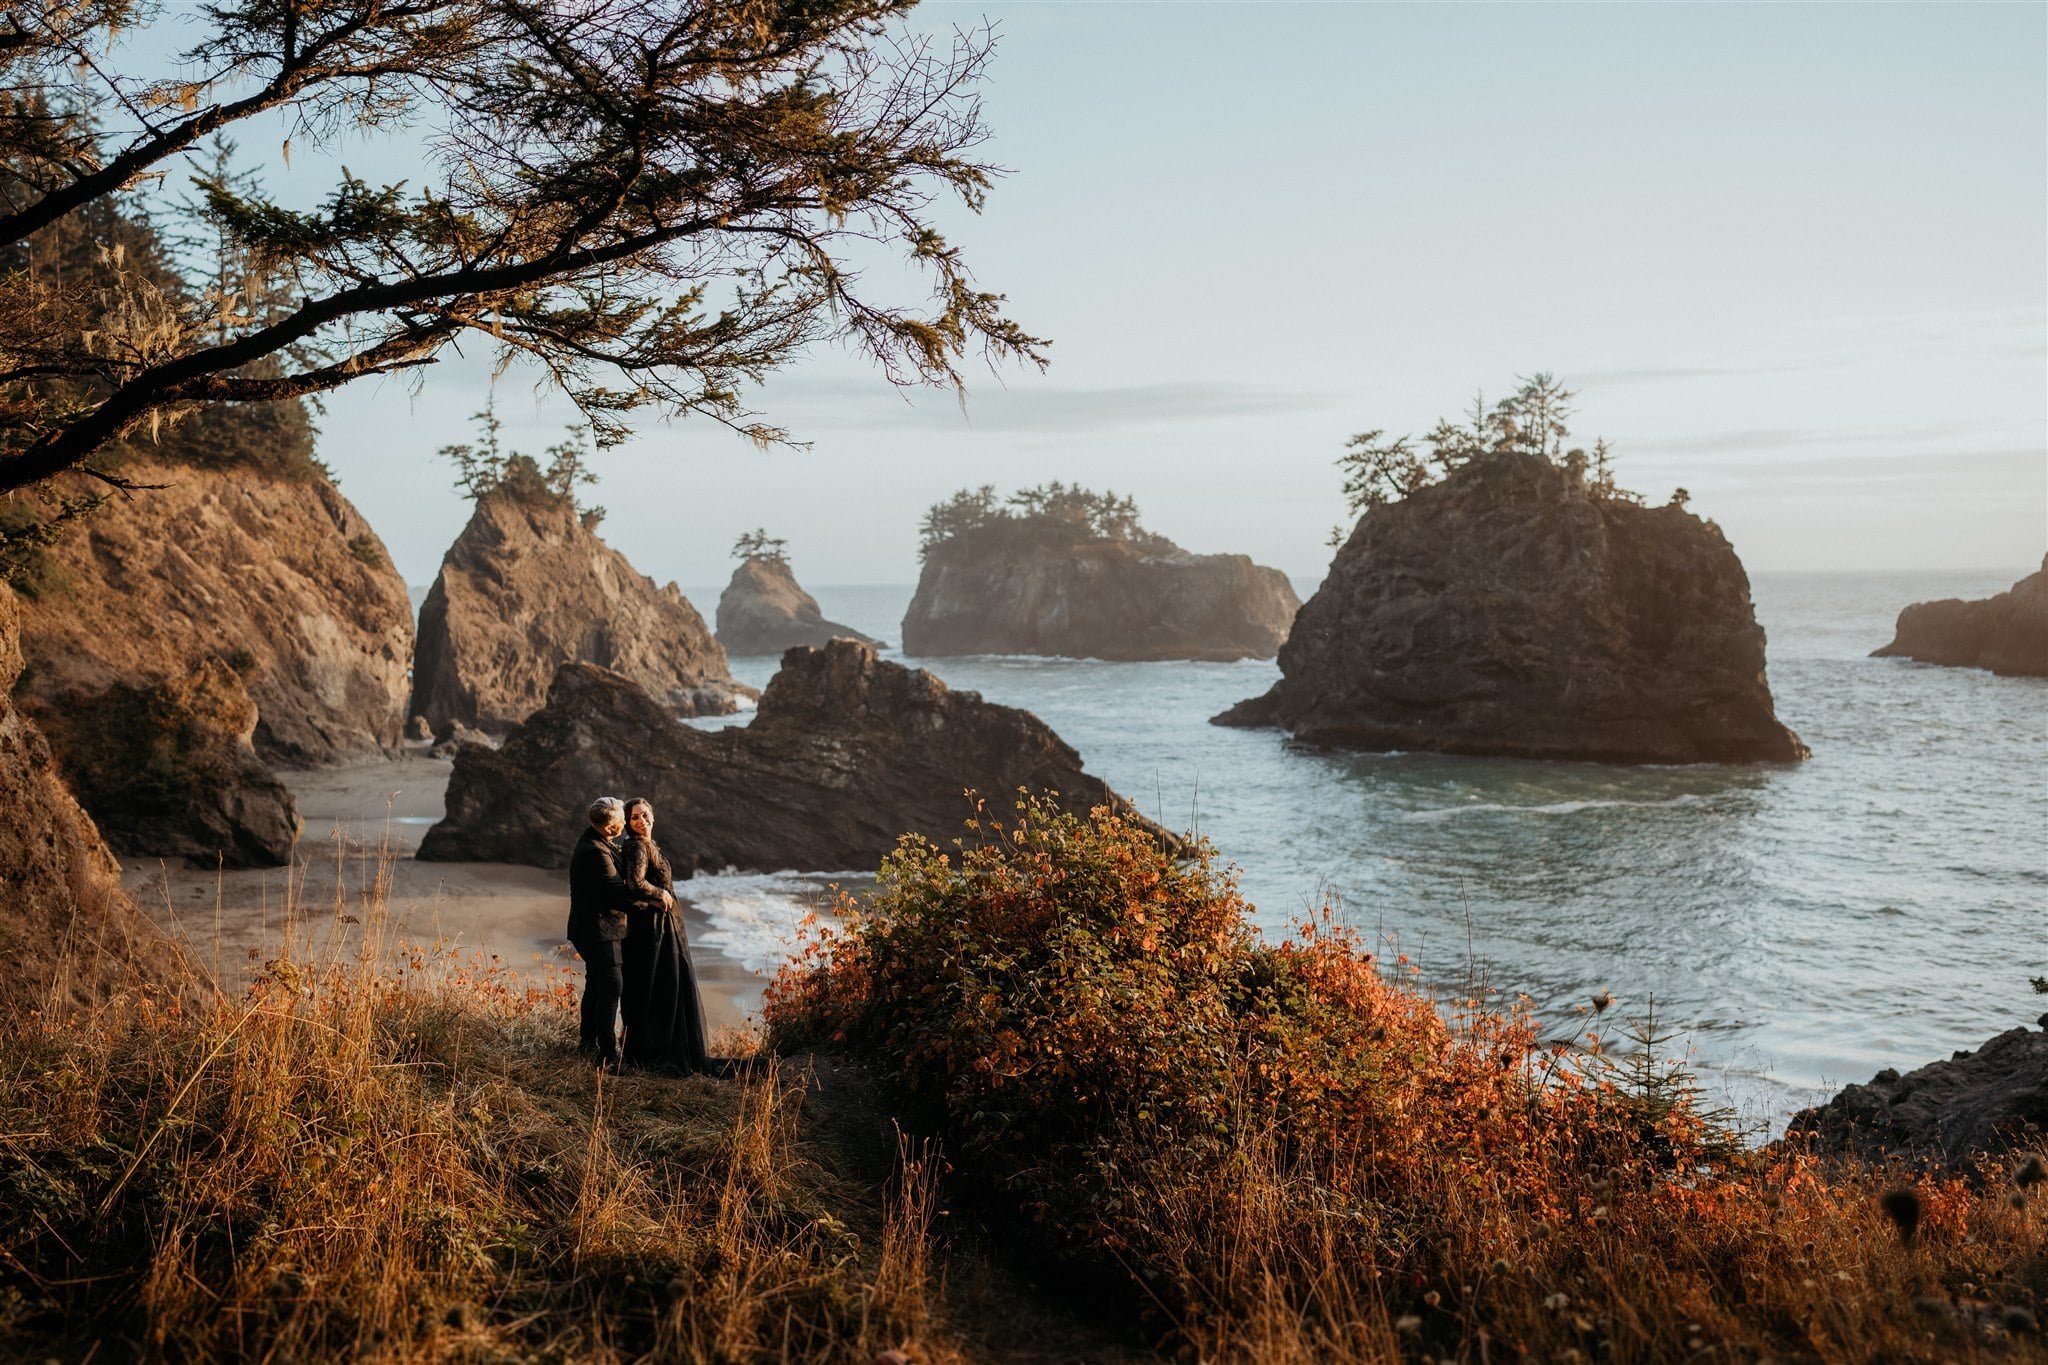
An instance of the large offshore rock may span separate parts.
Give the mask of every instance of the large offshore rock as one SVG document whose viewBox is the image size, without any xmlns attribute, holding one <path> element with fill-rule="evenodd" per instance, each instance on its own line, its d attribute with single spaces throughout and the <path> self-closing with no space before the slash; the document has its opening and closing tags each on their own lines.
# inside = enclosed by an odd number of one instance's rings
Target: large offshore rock
<svg viewBox="0 0 2048 1365">
<path fill-rule="evenodd" d="M 1300 741 L 1346 748 L 1665 764 L 1789 761 L 1807 757 L 1807 748 L 1775 717 L 1765 673 L 1765 645 L 1741 564 L 1717 528 L 1675 505 L 1657 508 L 1594 496 L 1564 470 L 1536 455 L 1504 453 L 1477 458 L 1444 480 L 1363 515 L 1278 655 L 1283 677 L 1269 691 L 1214 718 L 1218 724 L 1285 727 Z"/>
<path fill-rule="evenodd" d="M 754 693 L 730 677 L 726 653 L 674 584 L 659 588 L 582 523 L 568 501 L 520 498 L 500 491 L 480 498 L 470 521 L 450 549 L 422 607 L 409 714 L 423 716 L 438 737 L 458 723 L 501 734 L 541 707 L 560 664 L 571 661 L 596 664 L 622 674 L 682 715 L 728 714 Z"/>
<path fill-rule="evenodd" d="M 218 661 L 209 660 L 187 675 L 140 687 L 119 684 L 95 695 L 72 694 L 38 705 L 36 717 L 51 742 L 71 790 L 88 809 L 110 846 L 124 854 L 183 858 L 201 866 L 274 866 L 288 863 L 301 826 L 292 795 L 258 757 L 252 743 L 259 713 L 237 674 Z"/>
<path fill-rule="evenodd" d="M 1077 537 L 1025 521 L 963 534 L 931 548 L 902 624 L 904 653 L 920 658 L 996 652 L 1126 660 L 1271 658 L 1286 638 L 1300 602 L 1285 575 L 1240 555 L 1194 555 L 1155 535 L 1132 540 Z"/>
<path fill-rule="evenodd" d="M 9 699 L 22 667 L 16 594 L 0 582 L 0 953 L 7 965 L 0 972 L 0 1009 L 59 1011 L 89 1004 L 111 992 L 147 988 L 185 996 L 196 989 L 180 953 L 120 890 L 118 865 L 93 823 L 65 785 L 40 731 Z"/>
<path fill-rule="evenodd" d="M 251 469 L 130 463 L 121 472 L 138 483 L 165 485 L 110 502 L 48 549 L 40 596 L 21 600 L 21 635 L 28 666 L 20 691 L 33 700 L 103 692 L 114 686 L 141 687 L 188 675 L 210 658 L 234 662 L 258 711 L 255 749 L 268 761 L 307 766 L 374 754 L 399 744 L 413 631 L 409 595 L 381 542 L 353 506 L 318 473 L 292 478 Z"/>
<path fill-rule="evenodd" d="M 2015 1028 L 1995 1036 L 1975 1050 L 1960 1051 L 1905 1074 L 1886 1068 L 1866 1083 L 1848 1086 L 1824 1105 L 1799 1112 L 1790 1123 L 1787 1137 L 1804 1140 L 1821 1152 L 1875 1159 L 1898 1157 L 1962 1164 L 1973 1158 L 2039 1146 L 2048 1130 L 2048 1030 Z"/>
<path fill-rule="evenodd" d="M 1905 657 L 1932 664 L 1981 668 L 2002 675 L 2048 677 L 2048 556 L 2044 556 L 2042 569 L 2017 581 L 2010 590 L 1982 600 L 1948 599 L 1912 604 L 1900 611 L 1893 641 L 1872 653 L 1872 657 Z"/>
<path fill-rule="evenodd" d="M 824 618 L 816 600 L 799 586 L 785 560 L 777 557 L 749 556 L 740 563 L 719 599 L 715 614 L 717 639 L 730 655 L 780 654 L 797 646 L 820 646 L 835 638 L 847 638 L 879 646 L 883 643 L 852 628 Z"/>
<path fill-rule="evenodd" d="M 679 870 L 872 869 L 905 832 L 950 842 L 972 812 L 970 790 L 1005 808 L 1018 788 L 1057 792 L 1066 809 L 1129 806 L 1100 780 L 1084 774 L 1078 754 L 1033 714 L 950 689 L 929 673 L 878 660 L 871 646 L 836 639 L 822 648 L 791 649 L 765 691 L 751 726 L 711 731 L 691 729 L 624 676 L 588 665 L 568 664 L 558 672 L 545 707 L 508 735 L 501 750 L 468 744 L 458 750 L 446 798 L 447 817 L 428 831 L 417 856 L 423 859 L 565 864 L 595 795 L 646 796 L 657 806 L 660 841 Z"/>
</svg>

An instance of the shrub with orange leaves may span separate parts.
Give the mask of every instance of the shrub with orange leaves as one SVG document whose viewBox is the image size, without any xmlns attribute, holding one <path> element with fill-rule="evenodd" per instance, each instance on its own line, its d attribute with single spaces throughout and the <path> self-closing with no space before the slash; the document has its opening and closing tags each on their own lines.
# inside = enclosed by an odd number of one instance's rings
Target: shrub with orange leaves
<svg viewBox="0 0 2048 1365">
<path fill-rule="evenodd" d="M 767 1002 L 772 1043 L 785 1050 L 838 1047 L 862 1059 L 909 1123 L 943 1135 L 960 1171 L 1080 1269 L 1135 1279 L 1178 1341 L 1203 1359 L 1317 1360 L 1503 1354 L 1660 1359 L 1697 1355 L 1716 1343 L 1848 1359 L 1936 1359 L 1971 1322 L 1941 1327 L 1909 1307 L 1930 1255 L 1951 1257 L 1934 1277 L 1966 1284 L 1959 1249 L 1993 1227 L 2008 1265 L 2031 1227 L 1952 1181 L 1922 1179 L 1920 1263 L 1886 1240 L 1875 1176 L 1825 1174 L 1804 1156 L 1747 1154 L 1703 1107 L 1689 1077 L 1642 1048 L 1622 1056 L 1540 1035 L 1528 1013 L 1432 999 L 1325 913 L 1279 944 L 1254 934 L 1234 880 L 1200 844 L 1182 861 L 1106 809 L 1080 819 L 1026 796 L 1006 823 L 982 817 L 955 854 L 907 837 L 884 865 L 877 890 L 782 971 Z M 1823 1262 L 1841 1305 L 1813 1302 Z M 1660 1041 L 1653 1019 L 1634 1032 Z"/>
</svg>

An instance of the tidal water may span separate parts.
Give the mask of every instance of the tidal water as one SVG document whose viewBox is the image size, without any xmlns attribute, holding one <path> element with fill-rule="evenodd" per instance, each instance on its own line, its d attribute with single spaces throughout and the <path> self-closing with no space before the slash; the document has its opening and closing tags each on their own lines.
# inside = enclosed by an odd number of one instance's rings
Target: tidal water
<svg viewBox="0 0 2048 1365">
<path fill-rule="evenodd" d="M 1653 1004 L 1715 1092 L 1758 1128 L 1777 1129 L 1792 1110 L 1886 1066 L 1909 1067 L 1979 1043 L 2048 1009 L 2028 978 L 2048 974 L 2048 682 L 1869 658 L 1908 601 L 1999 592 L 2027 570 L 1975 573 L 1756 575 L 1753 585 L 1779 715 L 1815 752 L 1794 766 L 1638 768 L 1431 756 L 1335 754 L 1298 748 L 1276 732 L 1215 728 L 1207 718 L 1275 680 L 1274 663 L 1127 663 L 1018 657 L 911 660 L 956 687 L 1035 712 L 1080 751 L 1088 768 L 1165 824 L 1206 834 L 1239 872 L 1262 929 L 1277 934 L 1326 901 L 1361 931 L 1398 945 L 1441 990 L 1460 993 L 1472 973 L 1508 997 L 1525 992 L 1555 1033 L 1569 1032 L 1575 1008 L 1602 987 L 1616 996 L 1615 1014 L 1639 1017 Z M 710 914 L 716 945 L 760 968 L 774 965 L 817 878 L 730 875 L 694 881 L 687 890 Z M 813 588 L 827 616 L 894 642 L 910 585 Z M 734 674 L 764 685 L 777 661 L 741 657 Z M 690 594 L 709 613 L 717 591 Z"/>
</svg>

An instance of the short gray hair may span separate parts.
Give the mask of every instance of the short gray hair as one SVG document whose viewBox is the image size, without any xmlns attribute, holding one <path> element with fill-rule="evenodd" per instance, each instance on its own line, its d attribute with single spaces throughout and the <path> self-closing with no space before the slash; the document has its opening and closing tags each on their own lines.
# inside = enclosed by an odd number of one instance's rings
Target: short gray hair
<svg viewBox="0 0 2048 1365">
<path fill-rule="evenodd" d="M 587 812 L 589 821 L 593 828 L 601 828 L 616 822 L 621 824 L 625 819 L 624 804 L 618 797 L 602 796 L 591 802 Z"/>
</svg>

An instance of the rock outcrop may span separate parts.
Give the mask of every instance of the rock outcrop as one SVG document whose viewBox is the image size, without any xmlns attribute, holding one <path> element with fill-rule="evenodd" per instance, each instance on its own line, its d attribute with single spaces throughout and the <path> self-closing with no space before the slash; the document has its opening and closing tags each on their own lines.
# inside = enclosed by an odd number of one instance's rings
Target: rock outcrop
<svg viewBox="0 0 2048 1365">
<path fill-rule="evenodd" d="M 1188 553 L 1161 537 L 1077 539 L 1045 534 L 1028 522 L 964 534 L 929 548 L 916 592 L 902 622 L 903 652 L 918 657 L 1011 653 L 1126 660 L 1271 658 L 1286 638 L 1300 602 L 1285 575 L 1240 555 Z"/>
<path fill-rule="evenodd" d="M 375 753 L 399 744 L 412 639 L 412 614 L 406 588 L 378 538 L 352 505 L 323 476 L 285 477 L 254 469 L 130 464 L 121 472 L 136 483 L 165 485 L 110 502 L 48 549 L 40 596 L 21 601 L 22 648 L 29 664 L 20 691 L 33 700 L 102 693 L 117 685 L 138 688 L 188 675 L 210 659 L 228 660 L 240 672 L 257 710 L 255 749 L 268 762 L 311 766 Z"/>
<path fill-rule="evenodd" d="M 1893 641 L 1874 651 L 1872 657 L 1904 657 L 1932 664 L 1979 668 L 2007 676 L 2048 677 L 2048 556 L 2044 556 L 2042 569 L 2017 581 L 2010 590 L 1982 600 L 1949 599 L 1911 604 L 1899 613 Z"/>
<path fill-rule="evenodd" d="M 596 664 L 622 674 L 682 715 L 729 714 L 754 692 L 731 679 L 725 652 L 674 584 L 659 588 L 583 524 L 568 501 L 520 498 L 500 491 L 479 498 L 471 520 L 449 550 L 421 609 L 409 715 L 422 715 L 441 738 L 455 722 L 502 734 L 542 706 L 558 666 L 568 661 Z"/>
<path fill-rule="evenodd" d="M 749 556 L 740 563 L 719 599 L 715 614 L 717 639 L 730 655 L 780 654 L 798 646 L 821 646 L 835 638 L 846 638 L 883 647 L 883 643 L 852 628 L 824 618 L 816 600 L 799 586 L 785 559 L 772 556 Z"/>
<path fill-rule="evenodd" d="M 1992 1156 L 2042 1144 L 2048 1129 L 2048 1015 L 2042 1029 L 2015 1028 L 1995 1036 L 1974 1051 L 1960 1051 L 1901 1076 L 1895 1069 L 1882 1070 L 1868 1083 L 1848 1086 L 1825 1105 L 1802 1111 L 1791 1120 L 1787 1138 L 1809 1142 L 1816 1151 L 1876 1160 L 1893 1157 L 1960 1165 L 1978 1156 Z"/>
<path fill-rule="evenodd" d="M 85 1006 L 113 991 L 147 987 L 187 995 L 194 986 L 181 954 L 120 890 L 118 865 L 92 822 L 68 790 L 37 727 L 9 701 L 22 666 L 16 595 L 0 582 L 0 949 L 7 966 L 0 974 L 0 1009 L 18 1012 Z"/>
<path fill-rule="evenodd" d="M 1278 655 L 1283 676 L 1269 692 L 1215 717 L 1217 724 L 1284 727 L 1302 742 L 1375 751 L 1405 750 L 1626 763 L 1683 764 L 1797 760 L 1809 751 L 1775 716 L 1765 673 L 1765 645 L 1741 564 L 1717 528 L 1675 505 L 1656 508 L 1593 495 L 1569 472 L 1534 454 L 1498 453 L 1475 459 L 1443 481 L 1363 515 Z"/>
<path fill-rule="evenodd" d="M 982 701 L 977 693 L 952 691 L 929 673 L 878 660 L 871 646 L 837 639 L 820 649 L 798 648 L 787 653 L 750 726 L 706 732 L 683 725 L 628 678 L 590 665 L 565 664 L 554 681 L 546 706 L 508 736 L 501 750 L 472 745 L 459 749 L 447 793 L 447 817 L 428 832 L 417 855 L 423 859 L 501 861 L 561 866 L 585 824 L 586 803 L 598 794 L 645 795 L 657 805 L 660 841 L 678 870 L 840 870 L 873 868 L 907 831 L 950 842 L 972 811 L 966 792 L 973 790 L 1004 807 L 1018 787 L 1056 791 L 1069 809 L 1127 805 L 1099 780 L 1084 774 L 1078 754 L 1029 712 Z"/>
<path fill-rule="evenodd" d="M 183 858 L 201 866 L 276 866 L 288 862 L 301 825 L 291 794 L 258 757 L 252 743 L 259 713 L 239 677 L 219 661 L 208 660 L 190 674 L 137 688 L 118 684 L 97 695 L 67 695 L 37 708 L 36 717 L 56 753 L 71 790 L 90 811 L 108 843 L 120 853 Z"/>
</svg>

